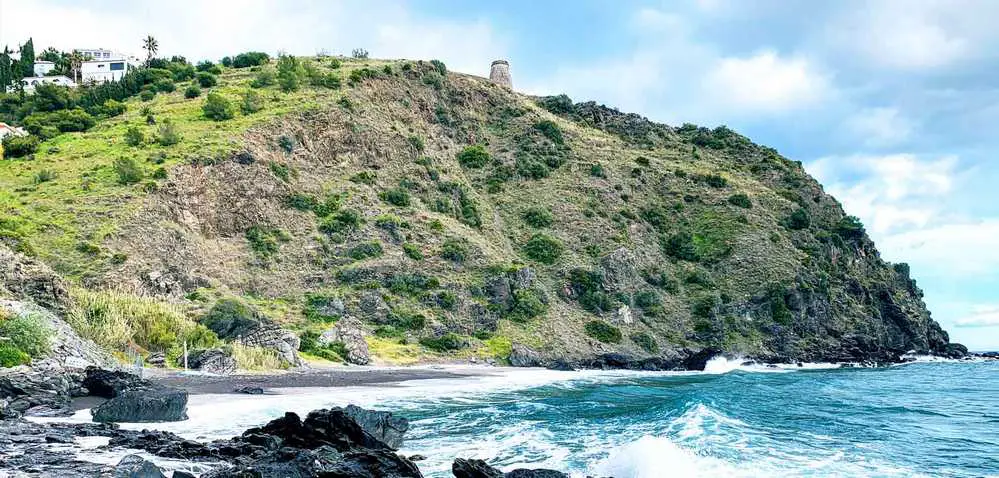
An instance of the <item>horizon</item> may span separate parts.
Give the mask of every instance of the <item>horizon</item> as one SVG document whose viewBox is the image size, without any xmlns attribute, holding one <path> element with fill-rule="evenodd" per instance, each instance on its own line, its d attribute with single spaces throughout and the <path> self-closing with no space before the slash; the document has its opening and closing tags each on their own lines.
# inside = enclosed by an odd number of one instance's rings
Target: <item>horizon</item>
<svg viewBox="0 0 999 478">
<path fill-rule="evenodd" d="M 851 214 L 860 217 L 885 260 L 909 263 L 930 310 L 952 339 L 975 351 L 999 350 L 999 262 L 999 205 L 992 201 L 991 183 L 999 178 L 999 165 L 989 163 L 999 144 L 983 126 L 999 120 L 999 91 L 989 82 L 999 34 L 987 25 L 999 10 L 999 4 L 967 0 L 958 9 L 933 2 L 819 2 L 802 6 L 771 2 L 693 1 L 681 4 L 581 2 L 567 12 L 556 5 L 535 5 L 520 1 L 502 5 L 471 5 L 441 0 L 422 3 L 388 2 L 374 8 L 359 2 L 335 3 L 257 1 L 237 7 L 230 2 L 133 3 L 111 0 L 84 7 L 61 1 L 22 3 L 0 0 L 0 42 L 14 49 L 31 36 L 37 53 L 50 46 L 63 51 L 93 46 L 135 55 L 147 33 L 160 41 L 160 56 L 183 55 L 193 62 L 254 50 L 311 56 L 323 51 L 347 56 L 353 48 L 365 48 L 376 58 L 442 59 L 452 70 L 487 77 L 492 60 L 507 59 L 517 91 L 532 94 L 567 94 L 576 101 L 592 100 L 672 125 L 690 122 L 711 126 L 725 124 L 759 144 L 774 147 L 786 157 L 800 161 Z M 106 30 L 74 28 L 80 23 L 124 25 Z M 592 25 L 584 39 L 576 33 L 581 24 Z M 871 34 L 883 48 L 872 49 Z"/>
</svg>

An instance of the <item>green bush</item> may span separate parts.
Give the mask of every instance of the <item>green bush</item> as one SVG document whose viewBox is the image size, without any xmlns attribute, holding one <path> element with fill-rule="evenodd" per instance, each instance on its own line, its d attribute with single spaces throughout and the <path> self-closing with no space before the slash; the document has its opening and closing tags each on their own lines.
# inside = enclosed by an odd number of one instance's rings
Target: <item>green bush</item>
<svg viewBox="0 0 999 478">
<path fill-rule="evenodd" d="M 447 74 L 447 69 L 445 65 L 441 60 L 434 59 L 429 62 L 436 72 L 442 76 Z"/>
<path fill-rule="evenodd" d="M 156 91 L 160 92 L 169 93 L 175 91 L 176 87 L 175 83 L 171 80 L 167 79 L 157 81 L 154 85 Z"/>
<path fill-rule="evenodd" d="M 318 340 L 320 336 L 319 332 L 311 331 L 305 331 L 300 336 L 300 342 L 299 351 L 330 361 L 342 362 L 347 353 L 343 343 L 331 343 L 324 345 L 320 345 Z"/>
<path fill-rule="evenodd" d="M 287 233 L 278 228 L 256 225 L 249 228 L 245 233 L 245 237 L 248 242 L 251 249 L 256 255 L 262 259 L 268 259 L 275 255 L 278 251 L 281 243 L 288 242 L 290 238 Z"/>
<path fill-rule="evenodd" d="M 329 67 L 332 69 L 338 69 L 342 67 L 342 62 L 340 59 L 336 58 L 332 58 L 329 63 Z"/>
<path fill-rule="evenodd" d="M 249 305 L 235 298 L 225 298 L 216 302 L 210 310 L 201 318 L 200 322 L 219 337 L 228 340 L 243 336 L 257 328 L 261 321 L 261 315 Z"/>
<path fill-rule="evenodd" d="M 185 89 L 184 96 L 188 99 L 192 99 L 201 96 L 201 90 L 199 86 L 192 84 Z"/>
<path fill-rule="evenodd" d="M 584 329 L 587 335 L 603 343 L 619 343 L 622 339 L 622 333 L 618 328 L 602 320 L 593 320 L 586 323 Z"/>
<path fill-rule="evenodd" d="M 144 90 L 142 91 L 141 91 L 139 96 L 141 100 L 141 101 L 146 102 L 153 100 L 156 94 L 153 90 Z"/>
<path fill-rule="evenodd" d="M 670 236 L 663 241 L 662 247 L 666 255 L 679 259 L 693 262 L 697 262 L 700 258 L 694 243 L 693 237 L 689 232 L 683 231 Z"/>
<path fill-rule="evenodd" d="M 157 143 L 165 147 L 171 146 L 179 143 L 182 138 L 175 124 L 170 119 L 166 119 L 158 126 Z"/>
<path fill-rule="evenodd" d="M 466 240 L 454 238 L 448 238 L 442 243 L 440 256 L 445 259 L 459 263 L 464 262 L 468 254 L 468 245 Z"/>
<path fill-rule="evenodd" d="M 329 234 L 344 234 L 354 231 L 364 222 L 363 218 L 359 212 L 351 210 L 344 210 L 324 219 L 319 226 L 320 231 Z"/>
<path fill-rule="evenodd" d="M 134 184 L 140 182 L 144 176 L 141 166 L 132 158 L 121 157 L 115 160 L 113 164 L 113 169 L 118 178 L 118 183 L 124 185 Z"/>
<path fill-rule="evenodd" d="M 347 255 L 353 259 L 358 260 L 363 260 L 369 258 L 380 257 L 383 253 L 382 245 L 376 241 L 372 241 L 359 244 L 353 247 L 348 251 Z"/>
<path fill-rule="evenodd" d="M 808 228 L 811 224 L 810 217 L 806 209 L 801 208 L 794 211 L 785 219 L 784 224 L 787 228 L 794 230 L 800 230 Z"/>
<path fill-rule="evenodd" d="M 387 319 L 393 327 L 404 330 L 418 330 L 423 329 L 426 325 L 426 317 L 419 313 L 407 309 L 397 308 L 389 312 Z"/>
<path fill-rule="evenodd" d="M 240 53 L 231 59 L 231 66 L 235 68 L 243 68 L 262 65 L 266 64 L 269 60 L 269 55 L 262 52 L 251 52 Z"/>
<path fill-rule="evenodd" d="M 657 342 L 653 336 L 645 332 L 642 332 L 631 335 L 631 340 L 642 349 L 651 354 L 658 354 L 660 350 Z"/>
<path fill-rule="evenodd" d="M 277 77 L 278 83 L 282 91 L 289 92 L 298 90 L 300 85 L 300 79 L 304 74 L 304 69 L 297 57 L 283 54 L 279 56 L 277 64 Z"/>
<path fill-rule="evenodd" d="M 402 246 L 403 250 L 406 255 L 410 258 L 414 260 L 421 260 L 425 257 L 419 246 L 415 244 L 406 242 Z"/>
<path fill-rule="evenodd" d="M 526 256 L 535 261 L 545 264 L 553 264 L 560 258 L 563 253 L 565 248 L 561 241 L 554 237 L 543 233 L 537 233 L 524 245 L 523 250 Z"/>
<path fill-rule="evenodd" d="M 285 206 L 302 212 L 313 211 L 318 204 L 318 200 L 313 196 L 301 193 L 293 193 L 287 196 L 286 195 L 284 202 Z"/>
<path fill-rule="evenodd" d="M 612 310 L 615 306 L 614 300 L 610 296 L 603 288 L 603 278 L 599 273 L 577 268 L 570 271 L 568 277 L 570 286 L 575 294 L 581 307 L 590 312 L 598 314 Z"/>
<path fill-rule="evenodd" d="M 23 119 L 23 127 L 30 133 L 47 139 L 55 136 L 50 133 L 45 133 L 53 128 L 60 132 L 76 132 L 87 131 L 96 124 L 96 119 L 86 111 L 80 108 L 76 108 L 49 112 L 37 112 L 29 115 Z"/>
<path fill-rule="evenodd" d="M 537 291 L 530 289 L 519 289 L 513 292 L 513 305 L 509 312 L 509 318 L 520 321 L 525 321 L 545 314 L 548 310 L 548 306 Z"/>
<path fill-rule="evenodd" d="M 605 178 L 607 177 L 606 172 L 603 166 L 598 163 L 593 163 L 590 168 L 590 175 L 594 177 Z"/>
<path fill-rule="evenodd" d="M 135 147 L 141 145 L 144 141 L 144 133 L 139 127 L 135 126 L 130 126 L 126 131 L 124 138 L 126 143 L 130 146 Z"/>
<path fill-rule="evenodd" d="M 0 314 L 0 345 L 6 345 L 23 352 L 31 357 L 37 358 L 49 353 L 51 329 L 43 323 L 42 319 L 34 315 L 15 315 L 4 318 L 1 311 Z"/>
<path fill-rule="evenodd" d="M 277 80 L 277 75 L 274 69 L 269 67 L 263 67 L 258 72 L 249 85 L 253 88 L 262 88 L 274 85 Z"/>
<path fill-rule="evenodd" d="M 151 178 L 159 180 L 166 179 L 168 175 L 166 169 L 162 167 L 159 167 L 152 173 Z"/>
<path fill-rule="evenodd" d="M 235 115 L 234 109 L 230 101 L 220 94 L 211 91 L 207 96 L 202 108 L 205 117 L 218 121 L 222 121 L 232 119 Z"/>
<path fill-rule="evenodd" d="M 458 302 L 458 295 L 451 291 L 442 291 L 437 293 L 433 300 L 436 305 L 445 310 L 454 310 L 454 309 Z"/>
<path fill-rule="evenodd" d="M 114 117 L 119 116 L 124 113 L 127 109 L 126 105 L 119 101 L 112 99 L 107 99 L 103 104 L 100 111 L 104 116 L 109 117 Z"/>
<path fill-rule="evenodd" d="M 251 90 L 242 92 L 240 106 L 241 112 L 245 115 L 251 114 L 259 111 L 263 109 L 263 99 L 261 95 L 255 91 Z"/>
<path fill-rule="evenodd" d="M 376 180 L 376 174 L 371 171 L 362 171 L 351 176 L 349 180 L 356 183 L 361 184 L 373 185 Z"/>
<path fill-rule="evenodd" d="M 196 70 L 199 72 L 207 72 L 216 75 L 220 75 L 222 72 L 219 66 L 214 64 L 210 61 L 201 61 L 196 66 Z"/>
<path fill-rule="evenodd" d="M 862 238 L 865 233 L 865 229 L 861 221 L 855 216 L 844 216 L 837 224 L 834 231 L 843 238 L 850 240 L 856 240 Z"/>
<path fill-rule="evenodd" d="M 29 364 L 32 358 L 26 353 L 10 345 L 0 343 L 0 367 L 12 367 Z"/>
<path fill-rule="evenodd" d="M 196 79 L 199 85 L 204 88 L 208 88 L 213 87 L 217 85 L 217 77 L 207 72 L 200 72 L 196 75 Z"/>
<path fill-rule="evenodd" d="M 726 178 L 716 173 L 712 173 L 710 174 L 703 174 L 695 176 L 695 179 L 708 185 L 715 188 L 721 188 L 725 187 L 728 183 Z"/>
<path fill-rule="evenodd" d="M 457 155 L 457 159 L 462 166 L 475 169 L 484 167 L 490 161 L 490 156 L 483 145 L 473 145 L 465 148 Z"/>
<path fill-rule="evenodd" d="M 713 294 L 704 294 L 694 299 L 690 306 L 691 313 L 694 317 L 703 318 L 710 318 L 714 315 L 715 309 L 718 304 L 718 297 Z"/>
<path fill-rule="evenodd" d="M 752 208 L 752 202 L 746 194 L 742 193 L 738 193 L 733 195 L 728 198 L 728 202 L 733 205 L 743 208 L 748 209 Z"/>
<path fill-rule="evenodd" d="M 421 273 L 396 273 L 382 278 L 382 285 L 394 293 L 401 295 L 418 295 L 428 290 L 434 289 L 440 286 L 440 282 L 437 278 Z"/>
<path fill-rule="evenodd" d="M 33 178 L 34 184 L 39 184 L 51 181 L 56 179 L 57 175 L 54 171 L 47 169 L 42 169 L 35 174 Z"/>
<path fill-rule="evenodd" d="M 381 193 L 382 199 L 390 204 L 401 207 L 408 207 L 410 204 L 410 194 L 405 188 L 397 187 Z"/>
<path fill-rule="evenodd" d="M 523 213 L 522 217 L 526 223 L 533 227 L 540 228 L 550 227 L 554 222 L 555 218 L 551 211 L 547 208 L 539 206 L 531 206 Z"/>
<path fill-rule="evenodd" d="M 564 138 L 561 130 L 555 122 L 550 120 L 542 120 L 534 125 L 534 128 L 541 133 L 555 144 L 560 145 L 564 145 Z"/>
<path fill-rule="evenodd" d="M 40 139 L 36 136 L 32 135 L 22 136 L 13 136 L 11 135 L 4 138 L 2 142 L 3 150 L 3 156 L 6 158 L 16 158 L 26 156 L 35 152 L 40 144 Z"/>
<path fill-rule="evenodd" d="M 449 332 L 440 337 L 429 337 L 420 339 L 420 344 L 427 348 L 437 352 L 444 353 L 452 351 L 459 350 L 468 346 L 468 341 L 461 336 L 451 332 Z"/>
</svg>

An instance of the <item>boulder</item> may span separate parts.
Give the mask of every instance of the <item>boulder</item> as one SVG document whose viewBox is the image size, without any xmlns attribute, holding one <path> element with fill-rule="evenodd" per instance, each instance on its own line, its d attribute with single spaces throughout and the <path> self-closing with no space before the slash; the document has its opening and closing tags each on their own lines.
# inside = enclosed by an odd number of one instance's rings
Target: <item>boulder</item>
<svg viewBox="0 0 999 478">
<path fill-rule="evenodd" d="M 943 347 L 942 355 L 948 358 L 954 359 L 958 359 L 966 357 L 969 353 L 967 347 L 962 344 L 958 343 L 948 343 Z"/>
<path fill-rule="evenodd" d="M 540 354 L 525 345 L 513 343 L 509 359 L 511 366 L 518 367 L 537 367 L 542 365 Z"/>
<path fill-rule="evenodd" d="M 149 461 L 138 455 L 127 455 L 121 459 L 115 467 L 112 477 L 117 478 L 166 478 L 162 472 L 156 465 Z"/>
<path fill-rule="evenodd" d="M 153 352 L 148 355 L 145 360 L 145 363 L 154 367 L 158 367 L 163 368 L 166 364 L 166 355 L 161 352 Z"/>
<path fill-rule="evenodd" d="M 237 369 L 237 362 L 230 354 L 221 349 L 216 348 L 198 350 L 189 354 L 188 361 L 188 367 L 192 369 L 216 375 L 231 375 L 235 373 Z M 184 359 L 180 358 L 181 362 Z"/>
<path fill-rule="evenodd" d="M 151 383 L 134 374 L 119 370 L 108 370 L 95 367 L 88 367 L 85 371 L 85 377 L 82 385 L 88 389 L 90 395 L 105 398 L 113 398 L 125 390 L 135 388 L 143 388 L 152 387 Z"/>
<path fill-rule="evenodd" d="M 366 365 L 370 363 L 371 358 L 367 343 L 365 339 L 365 334 L 361 324 L 358 320 L 351 317 L 344 317 L 321 335 L 317 341 L 322 345 L 327 345 L 333 343 L 342 343 L 346 352 L 345 360 L 349 363 L 359 365 Z"/>
<path fill-rule="evenodd" d="M 285 362 L 293 366 L 301 366 L 305 364 L 298 355 L 298 349 L 300 345 L 300 338 L 293 332 L 286 330 L 275 324 L 262 322 L 255 327 L 247 330 L 245 334 L 235 340 L 244 345 L 268 348 L 276 351 L 279 357 Z"/>
<path fill-rule="evenodd" d="M 60 277 L 47 266 L 38 261 L 11 250 L 4 244 L 0 242 L 0 285 L 15 297 L 27 299 L 57 315 L 65 314 L 71 301 L 67 282 Z"/>
<path fill-rule="evenodd" d="M 385 323 L 391 310 L 379 291 L 373 290 L 367 290 L 362 292 L 359 298 L 357 310 L 362 319 L 380 324 Z"/>
<path fill-rule="evenodd" d="M 601 259 L 600 266 L 603 272 L 603 285 L 606 290 L 611 291 L 615 291 L 624 290 L 636 285 L 640 281 L 642 276 L 638 271 L 636 265 L 636 260 L 634 254 L 626 248 L 619 248 Z"/>
<path fill-rule="evenodd" d="M 488 465 L 485 461 L 476 459 L 467 459 L 457 458 L 452 465 L 452 472 L 455 478 L 569 478 L 569 475 L 558 471 L 547 469 L 516 469 L 508 473 L 504 473 L 497 469 Z"/>
<path fill-rule="evenodd" d="M 85 391 L 80 388 L 82 373 L 62 368 L 55 363 L 43 361 L 36 364 L 32 367 L 22 366 L 10 368 L 0 368 L 0 399 L 6 404 L 0 407 L 0 418 L 12 418 L 20 416 L 31 410 L 35 413 L 42 412 L 45 416 L 60 415 L 71 415 L 70 402 L 73 397 L 84 395 Z"/>
<path fill-rule="evenodd" d="M 180 421 L 188 419 L 186 414 L 188 394 L 185 390 L 168 387 L 126 389 L 91 411 L 94 422 L 159 422 Z"/>
<path fill-rule="evenodd" d="M 704 371 L 707 362 L 714 357 L 722 353 L 720 349 L 708 347 L 695 352 L 690 351 L 682 363 L 683 369 L 694 371 Z"/>
<path fill-rule="evenodd" d="M 234 394 L 235 393 L 254 395 L 260 395 L 264 393 L 264 389 L 260 387 L 248 386 L 243 386 L 245 387 L 240 387 L 234 390 Z"/>
<path fill-rule="evenodd" d="M 367 432 L 385 444 L 392 449 L 399 449 L 403 442 L 403 437 L 408 428 L 409 424 L 407 419 L 393 415 L 392 412 L 367 410 L 354 405 L 348 405 L 343 411 Z"/>
</svg>

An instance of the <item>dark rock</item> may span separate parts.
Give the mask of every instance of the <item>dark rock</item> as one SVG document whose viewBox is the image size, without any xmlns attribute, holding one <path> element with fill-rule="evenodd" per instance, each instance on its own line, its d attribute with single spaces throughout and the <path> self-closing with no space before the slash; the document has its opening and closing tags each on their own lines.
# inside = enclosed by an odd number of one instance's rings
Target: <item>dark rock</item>
<svg viewBox="0 0 999 478">
<path fill-rule="evenodd" d="M 518 367 L 537 367 L 542 365 L 541 357 L 536 351 L 522 344 L 513 343 L 509 359 L 511 366 Z"/>
<path fill-rule="evenodd" d="M 968 351 L 967 347 L 962 344 L 956 343 L 949 343 L 944 346 L 941 354 L 947 358 L 958 359 L 968 356 Z"/>
<path fill-rule="evenodd" d="M 234 390 L 234 393 L 246 394 L 255 395 L 259 395 L 264 393 L 264 389 L 260 387 L 248 386 L 244 386 Z"/>
<path fill-rule="evenodd" d="M 165 478 L 165 476 L 159 468 L 154 464 L 137 455 L 128 455 L 121 459 L 114 469 L 113 478 Z"/>
<path fill-rule="evenodd" d="M 414 454 L 409 457 L 410 462 L 411 461 L 423 461 L 427 459 L 427 457 L 418 454 Z"/>
<path fill-rule="evenodd" d="M 712 358 L 722 353 L 721 350 L 712 347 L 708 347 L 695 352 L 689 353 L 682 363 L 684 369 L 689 370 L 700 371 L 704 370 L 707 362 Z"/>
<path fill-rule="evenodd" d="M 189 354 L 188 363 L 189 368 L 207 373 L 226 376 L 234 374 L 237 369 L 237 362 L 230 354 L 219 348 L 198 350 Z"/>
<path fill-rule="evenodd" d="M 92 396 L 107 398 L 113 398 L 125 390 L 135 388 L 148 388 L 152 386 L 151 383 L 134 374 L 118 370 L 108 370 L 95 367 L 88 367 L 85 371 L 86 376 L 83 380 L 83 386 L 87 388 Z"/>
<path fill-rule="evenodd" d="M 195 475 L 189 472 L 181 470 L 175 470 L 173 473 L 172 478 L 197 478 Z"/>
<path fill-rule="evenodd" d="M 148 355 L 145 360 L 146 363 L 155 367 L 164 367 L 166 364 L 166 355 L 161 352 L 153 352 Z"/>
<path fill-rule="evenodd" d="M 188 396 L 186 391 L 168 387 L 152 387 L 150 388 L 137 388 L 125 390 L 119 393 L 114 397 L 92 410 L 93 420 L 97 422 L 154 422 L 179 421 L 187 419 L 186 409 Z"/>
<path fill-rule="evenodd" d="M 0 241 L 0 288 L 5 289 L 14 296 L 27 299 L 57 315 L 65 314 L 70 303 L 68 283 L 47 266 L 36 260 L 10 250 L 4 243 Z"/>
<path fill-rule="evenodd" d="M 390 412 L 368 410 L 349 404 L 343 411 L 367 432 L 393 449 L 399 449 L 403 442 L 403 437 L 409 426 L 408 420 L 394 415 Z"/>
<path fill-rule="evenodd" d="M 515 469 L 505 474 L 503 478 L 569 478 L 569 475 L 555 470 L 545 469 Z"/>
<path fill-rule="evenodd" d="M 453 463 L 452 468 L 452 472 L 455 478 L 503 478 L 504 474 L 499 470 L 488 465 L 485 461 L 476 459 L 467 459 L 457 458 Z"/>
<path fill-rule="evenodd" d="M 19 367 L 0 369 L 0 399 L 6 403 L 0 407 L 0 418 L 11 418 L 20 416 L 29 410 L 48 416 L 63 414 L 70 414 L 69 407 L 71 399 L 79 391 L 82 374 L 55 366 L 40 365 L 33 367 Z"/>
</svg>

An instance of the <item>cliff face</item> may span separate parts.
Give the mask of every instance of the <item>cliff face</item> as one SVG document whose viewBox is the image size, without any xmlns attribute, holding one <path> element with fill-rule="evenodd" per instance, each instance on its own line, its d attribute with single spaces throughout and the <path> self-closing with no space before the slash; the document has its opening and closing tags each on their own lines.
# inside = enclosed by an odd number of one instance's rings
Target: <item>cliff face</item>
<svg viewBox="0 0 999 478">
<path fill-rule="evenodd" d="M 258 90 L 273 109 L 221 123 L 208 122 L 179 92 L 149 104 L 157 119 L 169 118 L 185 135 L 180 145 L 133 153 L 113 136 L 143 118 L 126 115 L 47 151 L 38 161 L 68 169 L 45 188 L 65 188 L 74 200 L 50 201 L 34 212 L 35 199 L 6 202 L 21 217 L 39 256 L 89 287 L 111 286 L 204 309 L 217 297 L 243 296 L 287 328 L 320 335 L 335 319 L 357 318 L 376 355 L 387 351 L 417 359 L 445 356 L 507 357 L 515 349 L 517 363 L 620 363 L 672 368 L 697 357 L 699 350 L 721 351 L 768 360 L 890 360 L 907 351 L 947 354 L 956 350 L 926 309 L 906 265 L 885 263 L 860 225 L 796 163 L 725 128 L 672 127 L 592 103 L 574 103 L 566 97 L 529 98 L 477 77 L 442 72 L 443 65 L 418 62 L 347 62 L 337 71 L 351 80 L 339 91 L 308 87 L 288 94 L 271 87 Z M 143 154 L 167 167 L 152 181 L 132 187 L 114 184 L 106 164 L 87 165 L 83 189 L 73 186 L 75 161 L 110 163 L 119 154 Z M 248 73 L 227 70 L 218 89 L 226 94 L 250 90 Z M 59 218 L 59 227 L 29 222 L 37 218 Z M 66 230 L 80 232 L 79 242 L 62 238 Z M 39 195 L 37 186 L 19 194 Z"/>
<path fill-rule="evenodd" d="M 452 74 L 437 88 L 425 80 L 433 68 L 419 64 L 391 76 L 378 76 L 348 91 L 339 105 L 290 116 L 246 133 L 240 153 L 199 160 L 173 169 L 168 182 L 148 197 L 140 214 L 107 244 L 128 254 L 129 261 L 103 278 L 105 282 L 131 284 L 152 294 L 179 298 L 201 286 L 295 303 L 307 315 L 331 303 L 340 303 L 336 315 L 356 316 L 383 338 L 431 344 L 446 338 L 448 350 L 520 343 L 548 357 L 576 360 L 615 351 L 633 357 L 670 356 L 706 347 L 771 360 L 882 360 L 907 351 L 943 353 L 948 336 L 930 317 L 906 266 L 884 263 L 859 223 L 845 216 L 839 204 L 796 163 L 725 128 L 670 127 L 590 103 L 574 104 L 565 97 L 533 98 L 513 93 L 478 78 Z"/>
</svg>

